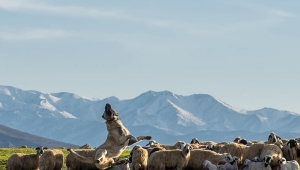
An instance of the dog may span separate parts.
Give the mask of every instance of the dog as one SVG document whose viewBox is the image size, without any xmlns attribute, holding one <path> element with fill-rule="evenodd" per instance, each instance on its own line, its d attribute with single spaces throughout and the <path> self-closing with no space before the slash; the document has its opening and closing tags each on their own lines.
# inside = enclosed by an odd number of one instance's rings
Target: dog
<svg viewBox="0 0 300 170">
<path fill-rule="evenodd" d="M 88 157 L 84 157 L 80 155 L 75 152 L 70 148 L 68 150 L 70 153 L 74 155 L 74 157 L 80 161 L 87 163 L 95 163 L 96 167 L 99 169 L 106 169 L 115 165 L 117 165 L 121 163 L 119 162 L 115 162 L 114 159 L 115 158 L 119 157 L 126 148 L 126 147 L 138 142 L 142 140 L 149 140 L 153 137 L 149 136 L 144 136 L 134 137 L 134 136 L 130 134 L 129 130 L 123 125 L 121 121 L 118 117 L 118 113 L 113 109 L 109 103 L 108 102 L 105 106 L 105 110 L 102 116 L 102 118 L 106 120 L 106 125 L 108 132 L 108 134 L 105 142 L 97 148 L 96 149 L 94 158 Z"/>
</svg>

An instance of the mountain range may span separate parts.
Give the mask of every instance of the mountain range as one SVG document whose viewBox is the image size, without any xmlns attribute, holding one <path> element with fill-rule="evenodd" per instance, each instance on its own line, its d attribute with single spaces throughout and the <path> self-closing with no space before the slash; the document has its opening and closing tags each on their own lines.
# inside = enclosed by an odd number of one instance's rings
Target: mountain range
<svg viewBox="0 0 300 170">
<path fill-rule="evenodd" d="M 72 93 L 63 92 L 57 93 L 44 93 L 32 90 L 24 90 L 9 86 L 0 86 L 0 124 L 25 132 L 63 142 L 75 144 L 80 146 L 89 143 L 95 148 L 105 141 L 107 134 L 105 122 L 101 117 L 106 103 L 110 103 L 115 111 L 117 111 L 122 122 L 134 136 L 145 135 L 151 135 L 153 139 L 160 143 L 169 144 L 176 143 L 179 139 L 188 142 L 195 137 L 202 141 L 207 140 L 218 142 L 225 141 L 232 141 L 236 136 L 240 136 L 249 140 L 259 140 L 263 141 L 267 140 L 269 133 L 273 131 L 283 138 L 291 138 L 300 136 L 300 114 L 287 111 L 278 110 L 273 108 L 265 108 L 249 111 L 236 108 L 208 94 L 195 94 L 187 96 L 179 95 L 173 93 L 169 91 L 147 91 L 132 99 L 120 100 L 116 97 L 109 97 L 101 100 L 83 97 Z M 144 140 L 141 145 L 146 144 Z"/>
</svg>

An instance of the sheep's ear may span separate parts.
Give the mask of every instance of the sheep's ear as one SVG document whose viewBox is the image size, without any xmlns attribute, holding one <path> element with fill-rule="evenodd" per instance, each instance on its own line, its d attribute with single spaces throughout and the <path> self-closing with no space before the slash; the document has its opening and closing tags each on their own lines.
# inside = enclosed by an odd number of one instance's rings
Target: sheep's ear
<svg viewBox="0 0 300 170">
<path fill-rule="evenodd" d="M 44 147 L 45 150 L 49 148 L 48 147 Z"/>
</svg>

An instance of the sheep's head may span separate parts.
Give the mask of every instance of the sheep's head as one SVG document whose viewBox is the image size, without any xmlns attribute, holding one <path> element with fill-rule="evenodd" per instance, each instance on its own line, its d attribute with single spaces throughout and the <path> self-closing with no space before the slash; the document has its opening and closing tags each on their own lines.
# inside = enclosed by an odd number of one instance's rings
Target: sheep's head
<svg viewBox="0 0 300 170">
<path fill-rule="evenodd" d="M 252 162 L 260 162 L 260 160 L 258 156 L 255 156 L 252 160 Z"/>
<path fill-rule="evenodd" d="M 264 162 L 264 166 L 266 167 L 271 163 L 272 159 L 273 158 L 269 155 L 266 155 L 264 156 L 262 161 Z"/>
<path fill-rule="evenodd" d="M 191 149 L 192 149 L 191 145 L 189 144 L 185 144 L 185 145 L 182 150 L 184 151 L 185 155 L 189 154 Z"/>
<path fill-rule="evenodd" d="M 225 161 L 226 162 L 230 163 L 234 161 L 232 156 L 228 153 L 223 153 L 223 157 Z"/>
<path fill-rule="evenodd" d="M 240 139 L 241 141 L 241 136 L 240 138 L 239 136 L 235 138 L 233 142 L 239 143 Z"/>
<path fill-rule="evenodd" d="M 243 138 L 243 139 L 240 140 L 239 143 L 246 145 L 248 144 L 247 140 Z"/>
<path fill-rule="evenodd" d="M 155 144 L 159 144 L 154 140 L 150 140 L 148 144 L 145 145 L 148 146 L 149 144 L 150 147 Z"/>
<path fill-rule="evenodd" d="M 39 154 L 37 155 L 42 154 L 43 154 L 44 150 L 48 149 L 49 148 L 42 146 L 40 146 L 35 149 L 36 150 L 36 154 Z"/>
<path fill-rule="evenodd" d="M 190 144 L 194 144 L 199 143 L 198 139 L 197 138 L 193 138 L 191 142 L 190 143 Z"/>
<path fill-rule="evenodd" d="M 108 121 L 114 120 L 117 119 L 118 113 L 114 110 L 112 109 L 111 105 L 107 103 L 105 106 L 105 110 L 102 116 L 102 118 Z"/>
<path fill-rule="evenodd" d="M 250 164 L 251 162 L 251 160 L 247 159 L 245 159 L 243 165 L 247 165 L 246 166 Z"/>
<path fill-rule="evenodd" d="M 210 150 L 214 150 L 214 145 L 212 144 L 210 144 L 206 146 L 206 149 Z"/>
<path fill-rule="evenodd" d="M 177 149 L 183 149 L 185 147 L 186 143 L 183 141 L 179 141 L 174 145 L 176 148 Z"/>
<path fill-rule="evenodd" d="M 209 161 L 207 160 L 206 159 L 203 163 L 203 167 L 204 165 L 206 167 Z"/>
<path fill-rule="evenodd" d="M 273 132 L 271 132 L 268 138 L 268 142 L 269 144 L 277 142 L 279 140 L 280 140 L 282 139 Z"/>
<path fill-rule="evenodd" d="M 279 163 L 283 165 L 286 164 L 286 159 L 283 157 L 281 157 L 278 161 Z"/>
<path fill-rule="evenodd" d="M 290 139 L 287 144 L 290 148 L 296 147 L 298 145 L 296 140 L 294 139 Z"/>
</svg>

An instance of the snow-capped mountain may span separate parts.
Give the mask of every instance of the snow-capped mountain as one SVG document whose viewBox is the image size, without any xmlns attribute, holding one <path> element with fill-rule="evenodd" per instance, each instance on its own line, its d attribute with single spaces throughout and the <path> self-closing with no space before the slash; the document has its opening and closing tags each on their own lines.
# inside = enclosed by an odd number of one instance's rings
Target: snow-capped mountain
<svg viewBox="0 0 300 170">
<path fill-rule="evenodd" d="M 188 96 L 178 95 L 168 91 L 157 92 L 151 91 L 146 92 L 132 99 L 126 100 L 120 100 L 115 97 L 110 97 L 102 100 L 98 99 L 91 99 L 79 96 L 75 94 L 63 92 L 59 93 L 43 93 L 36 91 L 29 91 L 23 90 L 9 86 L 0 86 L 0 124 L 16 129 L 36 135 L 60 141 L 80 145 L 88 143 L 93 146 L 97 146 L 103 143 L 106 138 L 107 132 L 104 121 L 101 117 L 106 103 L 110 103 L 114 109 L 119 113 L 119 117 L 132 134 L 136 136 L 143 135 L 150 135 L 159 142 L 172 144 L 179 140 L 183 140 L 189 142 L 194 136 L 201 140 L 212 140 L 217 142 L 224 141 L 232 141 L 237 135 L 252 140 L 266 140 L 269 133 L 273 131 L 283 138 L 290 138 L 300 136 L 300 114 L 268 108 L 264 108 L 260 110 L 250 111 L 235 108 L 224 102 L 206 94 L 196 94 Z"/>
</svg>

